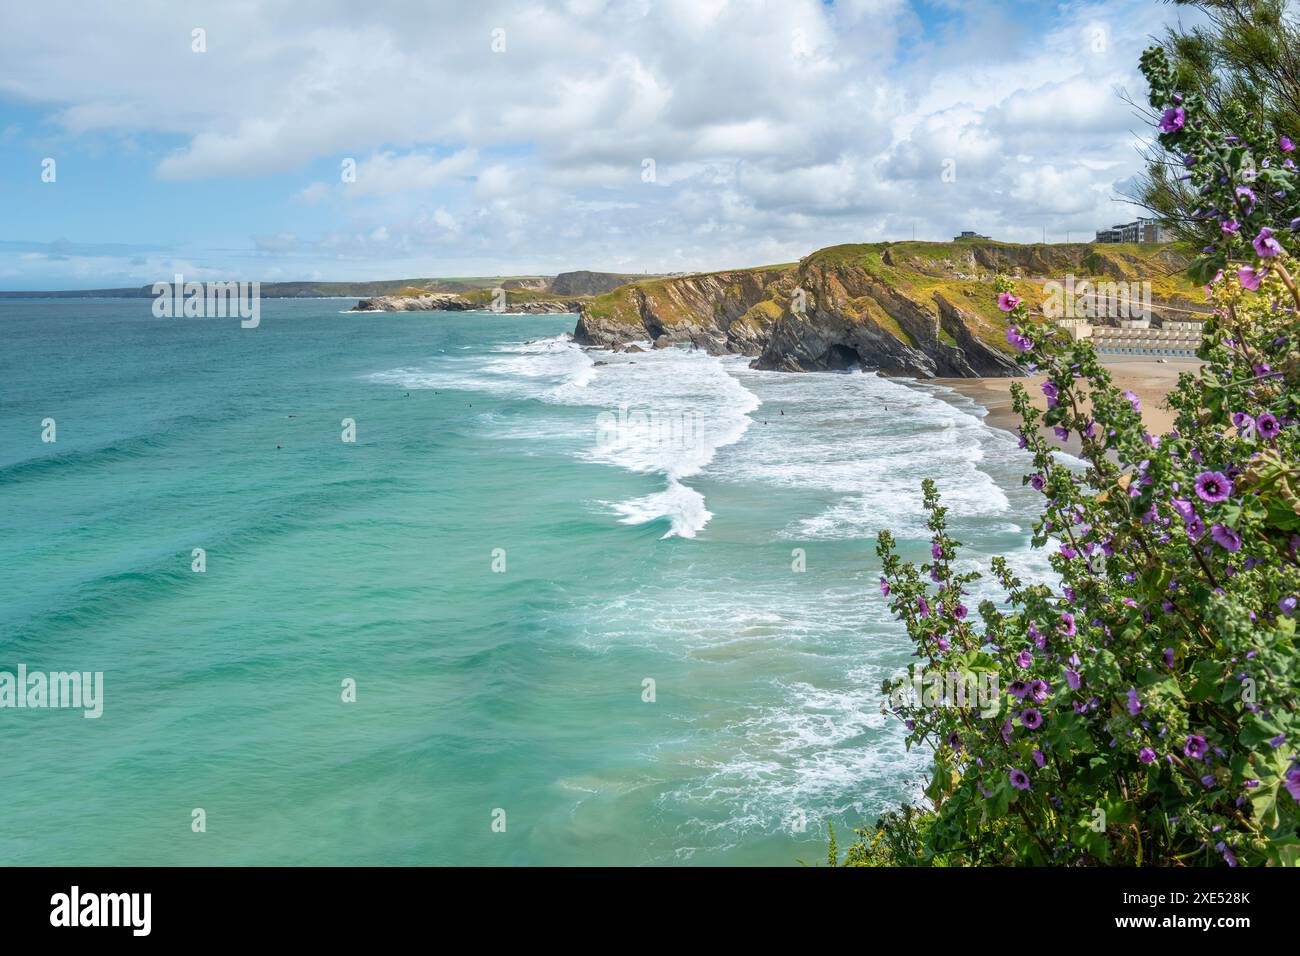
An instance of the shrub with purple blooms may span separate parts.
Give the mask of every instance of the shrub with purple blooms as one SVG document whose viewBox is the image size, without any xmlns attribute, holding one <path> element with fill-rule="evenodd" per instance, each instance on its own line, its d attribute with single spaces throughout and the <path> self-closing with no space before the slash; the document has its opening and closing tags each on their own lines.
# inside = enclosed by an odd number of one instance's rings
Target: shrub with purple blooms
<svg viewBox="0 0 1300 956">
<path fill-rule="evenodd" d="M 1006 602 L 983 601 L 976 615 L 964 612 L 973 575 L 953 569 L 961 543 L 951 538 L 934 483 L 924 484 L 933 558 L 919 566 L 900 557 L 892 534 L 881 533 L 882 587 L 916 647 L 918 670 L 997 676 L 1000 694 L 993 710 L 893 701 L 889 711 L 907 723 L 909 744 L 934 750 L 925 804 L 888 814 L 849 851 L 849 863 L 1198 865 L 1295 865 L 1300 858 L 1300 731 L 1296 627 L 1300 582 L 1300 300 L 1292 274 L 1300 213 L 1291 141 L 1244 114 L 1233 133 L 1208 128 L 1198 96 L 1179 94 L 1163 52 L 1157 47 L 1142 57 L 1163 148 L 1179 153 L 1208 215 L 1222 223 L 1222 241 L 1206 249 L 1191 269 L 1212 304 L 1196 375 L 1185 373 L 1168 401 L 1177 414 L 1174 431 L 1159 437 L 1144 430 L 1137 396 L 1117 390 L 1086 339 L 1075 343 L 1051 325 L 1035 324 L 1009 279 L 997 283 L 1009 337 L 1027 370 L 1046 373 L 1047 412 L 1036 411 L 1021 384 L 1012 386 L 1034 472 L 1023 479 L 1044 498 L 1032 543 L 1050 550 L 1056 586 L 1022 582 L 1001 557 L 991 563 Z M 1083 468 L 1057 455 L 1055 438 L 1079 438 Z"/>
</svg>

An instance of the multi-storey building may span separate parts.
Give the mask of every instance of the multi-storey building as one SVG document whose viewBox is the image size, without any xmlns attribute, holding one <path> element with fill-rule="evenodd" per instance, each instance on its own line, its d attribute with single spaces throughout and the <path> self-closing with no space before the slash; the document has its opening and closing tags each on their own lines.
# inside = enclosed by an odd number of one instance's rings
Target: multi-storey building
<svg viewBox="0 0 1300 956">
<path fill-rule="evenodd" d="M 1109 229 L 1096 231 L 1095 243 L 1157 243 L 1170 241 L 1171 237 L 1166 229 L 1153 218 L 1140 218 L 1133 222 L 1114 225 Z"/>
</svg>

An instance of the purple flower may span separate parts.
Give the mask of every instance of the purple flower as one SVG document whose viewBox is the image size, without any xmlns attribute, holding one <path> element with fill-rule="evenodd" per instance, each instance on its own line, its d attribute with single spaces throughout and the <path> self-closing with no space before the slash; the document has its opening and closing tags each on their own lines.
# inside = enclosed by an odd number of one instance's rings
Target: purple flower
<svg viewBox="0 0 1300 956">
<path fill-rule="evenodd" d="M 1074 636 L 1077 632 L 1074 615 L 1068 612 L 1064 612 L 1061 616 L 1062 626 L 1062 630 L 1066 636 Z"/>
<path fill-rule="evenodd" d="M 1132 406 L 1135 413 L 1140 413 L 1141 407 L 1140 398 L 1132 390 L 1127 390 L 1122 393 L 1122 397 L 1129 401 Z"/>
<path fill-rule="evenodd" d="M 947 739 L 948 745 L 954 750 L 959 750 L 961 747 L 961 739 L 959 734 L 955 730 L 949 734 Z"/>
<path fill-rule="evenodd" d="M 1186 522 L 1185 529 L 1189 537 L 1194 540 L 1198 540 L 1204 536 L 1206 529 L 1204 523 L 1200 517 L 1194 515 L 1191 519 Z"/>
<path fill-rule="evenodd" d="M 1032 662 L 1032 656 L 1029 651 L 1025 650 L 1017 654 L 1016 662 L 1019 667 L 1023 669 L 1028 669 Z"/>
<path fill-rule="evenodd" d="M 950 644 L 946 637 L 940 636 L 937 640 L 937 647 L 941 652 L 945 652 L 949 650 Z"/>
<path fill-rule="evenodd" d="M 1042 751 L 1035 747 L 1032 752 L 1032 756 L 1036 766 L 1040 769 L 1044 767 L 1046 762 L 1046 758 Z"/>
<path fill-rule="evenodd" d="M 935 559 L 942 559 L 942 548 L 940 544 L 934 543 L 931 550 L 932 556 Z"/>
<path fill-rule="evenodd" d="M 1042 724 L 1043 720 L 1039 711 L 1034 708 L 1028 708 L 1022 714 L 1020 718 L 1022 724 L 1029 730 L 1037 730 Z"/>
<path fill-rule="evenodd" d="M 1078 690 L 1081 684 L 1081 678 L 1079 672 L 1068 667 L 1065 671 L 1066 680 L 1069 687 L 1073 690 Z"/>
<path fill-rule="evenodd" d="M 1265 227 L 1260 230 L 1259 235 L 1253 240 L 1252 244 L 1258 255 L 1265 258 L 1278 255 L 1283 251 L 1281 246 L 1274 237 L 1271 229 Z"/>
<path fill-rule="evenodd" d="M 1051 688 L 1046 682 L 1040 679 L 1034 679 L 1030 684 L 1030 695 L 1035 701 L 1042 702 L 1049 696 Z"/>
<path fill-rule="evenodd" d="M 1211 528 L 1211 537 L 1219 546 L 1230 552 L 1238 552 L 1242 545 L 1242 539 L 1236 531 L 1224 525 L 1216 523 Z"/>
<path fill-rule="evenodd" d="M 1240 225 L 1235 219 L 1222 222 L 1221 227 L 1222 231 L 1226 234 L 1235 234 L 1239 233 Z"/>
<path fill-rule="evenodd" d="M 998 297 L 998 308 L 1005 312 L 1011 312 L 1018 306 L 1021 301 L 1019 297 L 1009 292 L 1001 292 Z"/>
<path fill-rule="evenodd" d="M 1296 610 L 1297 604 L 1297 597 L 1293 595 L 1281 598 L 1278 603 L 1280 611 L 1285 615 L 1290 616 Z"/>
<path fill-rule="evenodd" d="M 1011 682 L 1008 686 L 1008 694 L 1019 699 L 1023 699 L 1029 691 L 1029 685 L 1023 680 L 1018 679 Z"/>
<path fill-rule="evenodd" d="M 1164 111 L 1159 122 L 1159 129 L 1164 133 L 1172 133 L 1181 129 L 1185 124 L 1186 119 L 1184 108 L 1177 106 L 1168 108 Z"/>
<path fill-rule="evenodd" d="M 1278 145 L 1279 149 L 1284 152 L 1289 152 L 1293 151 L 1295 147 L 1291 140 L 1286 136 L 1284 135 L 1279 138 Z"/>
<path fill-rule="evenodd" d="M 1195 489 L 1198 496 L 1208 503 L 1217 503 L 1226 500 L 1230 495 L 1233 489 L 1232 482 L 1220 472 L 1214 471 L 1204 471 L 1197 476 L 1195 483 Z"/>
<path fill-rule="evenodd" d="M 1208 751 L 1208 745 L 1206 740 L 1202 735 L 1187 735 L 1184 750 L 1185 755 L 1193 759 L 1202 759 Z"/>
<path fill-rule="evenodd" d="M 1142 747 L 1139 753 L 1139 759 L 1142 763 L 1147 764 L 1153 763 L 1156 757 L 1156 755 L 1153 749 L 1149 747 Z"/>
<path fill-rule="evenodd" d="M 1029 777 L 1024 771 L 1017 769 L 1012 769 L 1009 775 L 1009 779 L 1012 786 L 1018 789 L 1026 791 L 1030 789 Z"/>
<path fill-rule="evenodd" d="M 1030 483 L 1033 488 L 1038 491 L 1042 491 L 1045 485 L 1044 479 L 1040 474 L 1035 474 L 1029 477 Z"/>
<path fill-rule="evenodd" d="M 1247 213 L 1253 212 L 1256 206 L 1257 198 L 1254 192 L 1246 186 L 1241 186 L 1236 188 L 1235 192 L 1238 197 L 1247 202 Z"/>
<path fill-rule="evenodd" d="M 953 615 L 959 620 L 964 620 L 967 616 L 968 612 L 966 607 L 961 604 L 957 604 L 953 610 Z"/>
<path fill-rule="evenodd" d="M 1295 801 L 1300 802 L 1300 765 L 1296 765 L 1289 770 L 1285 778 L 1285 786 Z"/>
<path fill-rule="evenodd" d="M 1069 433 L 1068 429 L 1062 426 L 1054 426 L 1053 431 L 1058 439 L 1063 442 L 1069 439 Z"/>
<path fill-rule="evenodd" d="M 1262 413 L 1255 421 L 1257 433 L 1260 437 L 1267 439 L 1272 439 L 1277 437 L 1280 433 L 1281 427 L 1277 418 L 1269 413 Z"/>
<path fill-rule="evenodd" d="M 887 597 L 890 592 L 890 587 L 887 580 L 883 576 L 880 580 L 880 587 L 882 595 Z"/>
<path fill-rule="evenodd" d="M 918 611 L 921 617 L 928 617 L 930 613 L 930 607 L 925 597 L 919 597 L 917 604 Z"/>
<path fill-rule="evenodd" d="M 1264 270 L 1257 270 L 1249 266 L 1243 266 L 1238 271 L 1238 279 L 1241 286 L 1248 291 L 1257 291 L 1264 275 Z"/>
<path fill-rule="evenodd" d="M 1142 711 L 1143 707 L 1136 689 L 1131 687 L 1127 692 L 1127 708 L 1130 714 L 1135 716 Z"/>
<path fill-rule="evenodd" d="M 1033 348 L 1033 344 L 1031 340 L 1020 334 L 1018 329 L 1013 326 L 1008 328 L 1006 335 L 1007 342 L 1022 352 L 1028 352 Z"/>
</svg>

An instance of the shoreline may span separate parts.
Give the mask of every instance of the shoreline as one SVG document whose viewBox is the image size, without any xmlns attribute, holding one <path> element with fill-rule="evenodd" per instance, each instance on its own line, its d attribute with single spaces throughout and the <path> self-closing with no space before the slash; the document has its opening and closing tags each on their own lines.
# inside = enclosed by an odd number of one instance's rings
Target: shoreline
<svg viewBox="0 0 1300 956">
<path fill-rule="evenodd" d="M 1144 424 L 1151 435 L 1163 435 L 1172 429 L 1176 414 L 1165 406 L 1165 398 L 1176 387 L 1180 372 L 1193 372 L 1204 364 L 1198 359 L 1170 358 L 1163 363 L 1146 356 L 1111 356 L 1100 363 L 1111 373 L 1113 384 L 1122 390 L 1131 390 L 1139 397 Z M 1010 388 L 1012 382 L 1020 382 L 1027 390 L 1035 407 L 1044 412 L 1048 406 L 1039 386 L 1047 379 L 1045 375 L 987 378 L 936 378 L 929 381 L 945 386 L 972 400 L 985 410 L 984 424 L 1018 435 L 1021 420 L 1012 407 Z M 1080 450 L 1080 441 L 1075 434 L 1061 448 L 1076 457 Z M 1059 444 L 1051 429 L 1040 426 L 1040 432 Z"/>
</svg>

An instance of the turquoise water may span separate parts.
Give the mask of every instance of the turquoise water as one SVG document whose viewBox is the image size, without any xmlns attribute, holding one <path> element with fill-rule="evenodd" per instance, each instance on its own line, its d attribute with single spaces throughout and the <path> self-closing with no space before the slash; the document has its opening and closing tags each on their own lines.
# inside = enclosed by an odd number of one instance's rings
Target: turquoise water
<svg viewBox="0 0 1300 956">
<path fill-rule="evenodd" d="M 943 390 L 858 374 L 782 375 L 683 350 L 623 355 L 584 352 L 565 340 L 574 317 L 447 314 L 340 315 L 352 301 L 265 301 L 257 330 L 224 319 L 153 319 L 148 300 L 61 300 L 0 303 L 0 669 L 103 671 L 104 713 L 97 721 L 72 710 L 0 710 L 0 743 L 9 781 L 0 808 L 0 861 L 13 864 L 788 864 L 823 858 L 828 821 L 842 835 L 914 791 L 922 764 L 879 713 L 879 681 L 908 660 L 908 650 L 878 591 L 874 531 L 888 525 L 920 551 L 919 480 L 933 474 L 950 496 L 959 536 L 982 554 L 1005 553 L 1028 571 L 1042 570 L 1026 549 L 1032 496 L 1018 486 L 1024 463 L 1010 436 L 983 427 L 977 408 Z M 690 442 L 637 426 L 608 431 L 621 406 L 692 427 Z M 191 571 L 192 548 L 206 549 L 206 572 Z M 57 421 L 57 442 L 40 441 L 45 417 Z M 356 420 L 356 442 L 341 441 L 342 419 Z M 207 832 L 191 832 L 193 809 L 206 811 Z M 355 704 L 340 699 L 347 678 L 357 681 Z"/>
</svg>

